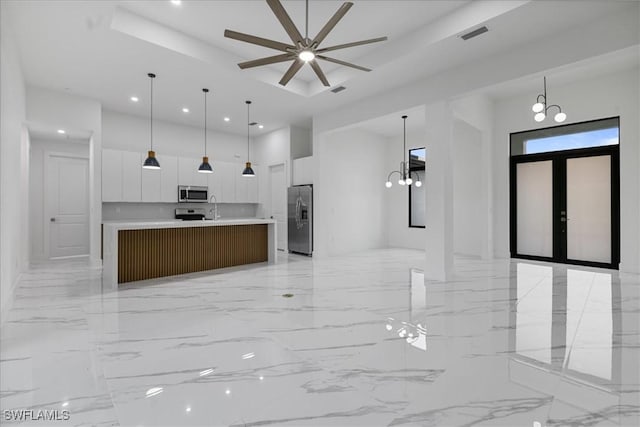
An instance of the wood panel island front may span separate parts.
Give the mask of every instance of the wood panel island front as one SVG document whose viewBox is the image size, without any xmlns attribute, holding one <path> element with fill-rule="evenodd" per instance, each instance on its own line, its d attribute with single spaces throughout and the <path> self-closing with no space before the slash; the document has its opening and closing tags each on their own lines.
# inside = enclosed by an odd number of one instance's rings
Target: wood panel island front
<svg viewBox="0 0 640 427">
<path fill-rule="evenodd" d="M 103 274 L 105 286 L 115 289 L 122 283 L 136 281 L 261 262 L 275 263 L 276 255 L 276 221 L 271 219 L 231 219 L 227 220 L 182 221 L 178 220 L 156 221 L 104 221 L 103 226 Z"/>
</svg>

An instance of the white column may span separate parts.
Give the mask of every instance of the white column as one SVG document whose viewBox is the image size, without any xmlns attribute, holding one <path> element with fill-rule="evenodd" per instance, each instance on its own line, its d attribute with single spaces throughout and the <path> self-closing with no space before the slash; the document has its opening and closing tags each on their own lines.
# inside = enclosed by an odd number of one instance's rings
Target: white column
<svg viewBox="0 0 640 427">
<path fill-rule="evenodd" d="M 451 150 L 453 127 L 453 113 L 448 103 L 442 102 L 426 106 L 426 169 L 425 173 L 426 205 L 426 252 L 425 279 L 446 280 L 451 277 L 453 270 L 453 218 L 452 165 Z"/>
</svg>

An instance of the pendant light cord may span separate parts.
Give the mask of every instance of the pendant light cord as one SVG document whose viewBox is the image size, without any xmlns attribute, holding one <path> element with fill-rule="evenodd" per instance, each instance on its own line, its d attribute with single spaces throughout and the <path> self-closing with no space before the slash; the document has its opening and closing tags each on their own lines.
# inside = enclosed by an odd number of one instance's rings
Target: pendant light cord
<svg viewBox="0 0 640 427">
<path fill-rule="evenodd" d="M 204 132 L 205 152 L 205 156 L 207 156 L 207 94 L 208 90 L 207 89 L 203 89 L 204 95 Z"/>
<path fill-rule="evenodd" d="M 306 0 L 306 26 L 305 39 L 308 39 L 308 28 L 309 10 L 309 0 Z M 306 43 L 306 40 L 305 41 Z"/>
<path fill-rule="evenodd" d="M 408 167 L 407 163 L 405 162 L 406 150 L 406 120 L 408 116 L 404 115 L 406 116 L 402 116 L 403 120 L 403 161 L 404 165 L 403 170 L 403 178 L 406 177 L 406 171 Z"/>
<path fill-rule="evenodd" d="M 247 107 L 247 162 L 249 162 L 250 161 L 249 156 L 250 136 L 250 107 L 251 101 L 246 101 Z"/>
<path fill-rule="evenodd" d="M 151 142 L 150 140 L 151 151 L 153 151 L 153 80 L 155 76 L 156 75 L 149 75 L 150 79 L 150 91 L 151 89 L 150 98 L 150 134 Z"/>
</svg>

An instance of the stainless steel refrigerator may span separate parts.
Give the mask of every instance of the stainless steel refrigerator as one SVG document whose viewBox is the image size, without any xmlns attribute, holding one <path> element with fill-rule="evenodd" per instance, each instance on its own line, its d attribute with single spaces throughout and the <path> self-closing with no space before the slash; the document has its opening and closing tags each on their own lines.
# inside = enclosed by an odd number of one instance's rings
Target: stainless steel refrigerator
<svg viewBox="0 0 640 427">
<path fill-rule="evenodd" d="M 288 248 L 289 252 L 304 254 L 310 256 L 312 255 L 313 247 L 313 196 L 312 185 L 300 185 L 288 187 Z"/>
</svg>

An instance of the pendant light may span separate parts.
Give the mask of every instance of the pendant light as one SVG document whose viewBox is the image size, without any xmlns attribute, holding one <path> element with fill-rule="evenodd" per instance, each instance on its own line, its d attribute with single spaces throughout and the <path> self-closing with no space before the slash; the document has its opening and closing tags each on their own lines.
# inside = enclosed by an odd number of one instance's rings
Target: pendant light
<svg viewBox="0 0 640 427">
<path fill-rule="evenodd" d="M 412 173 L 416 177 L 415 186 L 420 188 L 422 185 L 419 174 L 415 171 L 411 171 L 409 166 L 409 161 L 405 161 L 406 149 L 406 120 L 409 116 L 405 115 L 402 116 L 403 122 L 403 159 L 400 163 L 400 167 L 399 170 L 392 171 L 388 176 L 387 182 L 385 184 L 387 188 L 391 188 L 393 184 L 390 180 L 392 175 L 396 173 L 400 175 L 400 179 L 398 180 L 398 184 L 403 186 L 406 185 L 412 185 L 414 182 L 411 176 Z"/>
<path fill-rule="evenodd" d="M 249 111 L 251 102 L 252 101 L 249 100 L 245 101 L 247 105 L 247 160 L 245 168 L 242 173 L 242 176 L 247 177 L 255 177 L 255 174 L 251 166 L 251 162 L 249 160 L 250 133 L 250 116 Z"/>
<path fill-rule="evenodd" d="M 153 79 L 157 76 L 152 73 L 148 73 L 148 77 L 150 78 L 150 94 L 151 92 L 150 101 L 150 149 L 148 152 L 148 156 L 144 162 L 143 168 L 148 169 L 160 169 L 160 165 L 158 161 L 155 156 L 155 152 L 153 150 Z"/>
<path fill-rule="evenodd" d="M 532 106 L 532 110 L 535 114 L 534 119 L 537 122 L 541 122 L 546 119 L 547 111 L 553 107 L 557 107 L 558 113 L 555 114 L 554 119 L 556 122 L 560 123 L 565 121 L 567 116 L 562 111 L 560 106 L 556 104 L 551 105 L 547 106 L 547 98 L 546 79 L 545 75 L 544 80 L 544 93 L 537 96 L 536 103 Z"/>
<path fill-rule="evenodd" d="M 203 158 L 202 164 L 199 166 L 198 171 L 200 173 L 212 173 L 213 169 L 209 162 L 207 154 L 207 93 L 210 91 L 206 88 L 203 88 L 202 90 L 204 94 L 204 134 L 205 152 Z"/>
</svg>

